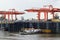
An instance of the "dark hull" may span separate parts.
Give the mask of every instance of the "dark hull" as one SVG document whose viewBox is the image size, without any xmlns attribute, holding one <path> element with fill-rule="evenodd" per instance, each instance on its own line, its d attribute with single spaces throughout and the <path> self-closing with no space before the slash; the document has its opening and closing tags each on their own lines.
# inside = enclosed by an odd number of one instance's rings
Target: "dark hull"
<svg viewBox="0 0 60 40">
<path fill-rule="evenodd" d="M 52 22 L 50 21 L 50 22 L 31 22 L 33 26 L 33 28 L 34 28 L 36 29 L 38 28 L 44 30 L 44 29 L 48 29 L 52 31 L 50 33 L 60 33 L 60 22 Z M 8 24 L 8 26 L 6 27 L 6 26 L 4 26 L 4 29 L 5 31 L 9 31 L 9 32 L 19 32 L 19 31 L 22 31 L 21 29 L 23 28 L 30 28 L 29 24 L 30 24 L 30 22 L 15 22 L 15 23 L 10 23 L 10 24 Z M 46 33 L 41 31 L 41 33 Z M 38 25 L 40 25 L 38 26 Z M 6 25 L 6 24 L 5 25 Z"/>
</svg>

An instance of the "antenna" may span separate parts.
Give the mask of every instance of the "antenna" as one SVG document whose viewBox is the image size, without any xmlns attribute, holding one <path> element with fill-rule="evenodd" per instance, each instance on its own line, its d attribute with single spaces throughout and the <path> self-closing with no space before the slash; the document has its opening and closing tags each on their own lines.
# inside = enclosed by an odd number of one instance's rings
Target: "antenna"
<svg viewBox="0 0 60 40">
<path fill-rule="evenodd" d="M 52 11 L 53 7 L 52 5 L 44 5 L 44 7 L 49 7 L 50 11 L 51 9 Z"/>
</svg>

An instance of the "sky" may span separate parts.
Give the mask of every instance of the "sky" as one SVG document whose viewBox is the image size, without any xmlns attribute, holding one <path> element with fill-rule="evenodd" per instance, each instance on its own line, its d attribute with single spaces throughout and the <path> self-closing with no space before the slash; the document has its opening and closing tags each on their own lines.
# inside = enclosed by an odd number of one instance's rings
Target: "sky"
<svg viewBox="0 0 60 40">
<path fill-rule="evenodd" d="M 30 13 L 23 10 L 33 8 L 40 8 L 44 6 L 42 5 L 54 5 L 52 6 L 60 8 L 60 0 L 0 0 L 0 10 L 6 10 L 13 9 L 13 8 L 17 10 L 15 11 L 24 11 L 26 13 L 22 15 L 19 15 L 16 17 L 19 19 L 21 19 L 21 16 L 23 16 L 25 20 L 26 19 L 31 19 L 32 18 L 37 19 L 37 13 L 31 13 L 30 11 Z"/>
</svg>

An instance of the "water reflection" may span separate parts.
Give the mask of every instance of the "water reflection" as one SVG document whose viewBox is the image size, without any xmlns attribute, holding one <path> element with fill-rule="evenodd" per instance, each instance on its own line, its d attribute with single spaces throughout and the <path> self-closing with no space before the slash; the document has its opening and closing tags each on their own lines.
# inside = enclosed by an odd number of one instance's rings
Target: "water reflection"
<svg viewBox="0 0 60 40">
<path fill-rule="evenodd" d="M 16 33 L 11 33 L 3 31 L 0 31 L 0 40 L 60 40 L 60 34 L 39 34 L 27 35 L 21 35 L 18 33 L 14 34 Z"/>
</svg>

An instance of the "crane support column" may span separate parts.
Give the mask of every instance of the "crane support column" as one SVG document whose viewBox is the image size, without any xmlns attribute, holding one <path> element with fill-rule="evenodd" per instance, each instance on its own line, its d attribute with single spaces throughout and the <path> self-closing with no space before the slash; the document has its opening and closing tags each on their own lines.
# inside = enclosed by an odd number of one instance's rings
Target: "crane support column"
<svg viewBox="0 0 60 40">
<path fill-rule="evenodd" d="M 52 12 L 53 18 L 54 20 L 54 12 Z"/>
<path fill-rule="evenodd" d="M 4 14 L 4 18 L 6 19 L 6 14 Z"/>
<path fill-rule="evenodd" d="M 38 14 L 38 19 L 40 22 L 40 12 L 38 12 L 37 16 Z"/>
<path fill-rule="evenodd" d="M 8 22 L 10 19 L 10 15 L 8 13 Z"/>
<path fill-rule="evenodd" d="M 13 21 L 13 14 L 11 14 L 11 17 Z"/>
<path fill-rule="evenodd" d="M 48 19 L 48 12 L 44 12 L 44 20 L 47 21 Z"/>
<path fill-rule="evenodd" d="M 15 15 L 15 21 L 16 19 L 16 13 Z"/>
</svg>

